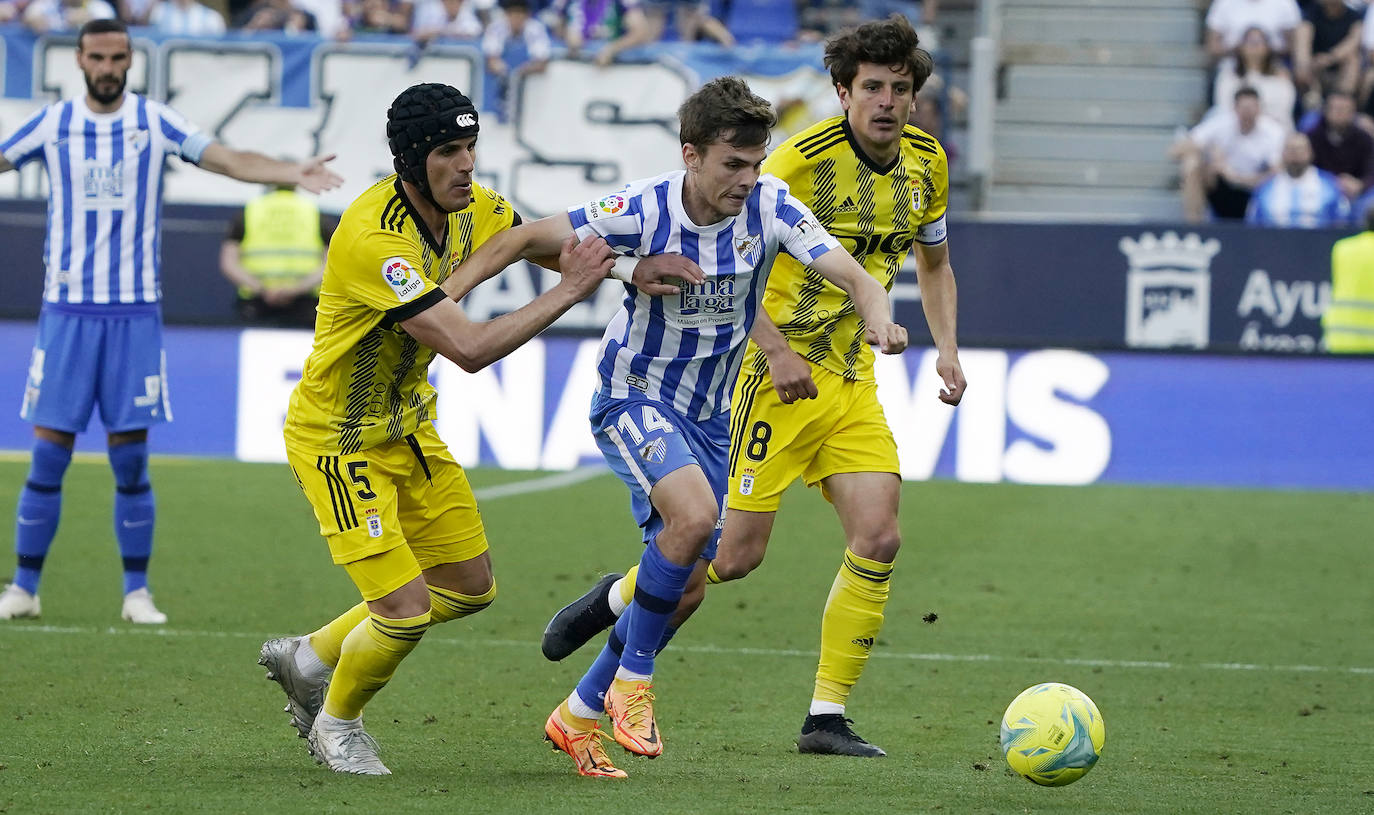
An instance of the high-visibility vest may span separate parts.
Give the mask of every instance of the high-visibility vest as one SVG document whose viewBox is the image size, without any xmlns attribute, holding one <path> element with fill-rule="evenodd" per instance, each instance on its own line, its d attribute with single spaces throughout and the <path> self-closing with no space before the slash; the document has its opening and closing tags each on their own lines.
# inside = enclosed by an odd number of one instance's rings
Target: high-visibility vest
<svg viewBox="0 0 1374 815">
<path fill-rule="evenodd" d="M 1322 318 L 1322 322 L 1327 350 L 1333 353 L 1374 353 L 1374 231 L 1367 231 L 1357 235 L 1337 241 L 1332 249 L 1332 278 L 1331 301 Z"/>
<path fill-rule="evenodd" d="M 315 273 L 322 263 L 325 246 L 321 238 L 319 210 L 314 200 L 290 190 L 276 190 L 250 201 L 244 209 L 244 236 L 240 246 L 240 257 L 242 268 L 268 288 L 274 288 L 295 283 Z M 251 297 L 251 290 L 240 289 L 240 296 Z"/>
</svg>

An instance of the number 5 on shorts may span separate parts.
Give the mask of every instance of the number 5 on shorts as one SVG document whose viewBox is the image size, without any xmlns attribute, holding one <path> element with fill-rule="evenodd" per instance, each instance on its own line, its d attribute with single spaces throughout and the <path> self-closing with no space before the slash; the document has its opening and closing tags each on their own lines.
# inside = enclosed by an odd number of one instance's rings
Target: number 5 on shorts
<svg viewBox="0 0 1374 815">
<path fill-rule="evenodd" d="M 367 468 L 367 461 L 352 461 L 347 464 L 350 479 L 356 488 L 356 493 L 360 500 L 368 501 L 377 498 L 376 493 L 372 491 L 369 479 L 361 472 Z"/>
</svg>

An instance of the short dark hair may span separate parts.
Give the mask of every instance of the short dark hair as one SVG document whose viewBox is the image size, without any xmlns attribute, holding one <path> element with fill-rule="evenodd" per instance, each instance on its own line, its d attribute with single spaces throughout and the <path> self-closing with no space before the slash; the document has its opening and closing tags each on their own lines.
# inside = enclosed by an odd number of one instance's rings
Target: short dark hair
<svg viewBox="0 0 1374 815">
<path fill-rule="evenodd" d="M 126 24 L 120 20 L 111 18 L 112 19 L 96 19 L 87 21 L 79 30 L 77 38 L 78 50 L 81 50 L 85 36 L 106 33 L 121 33 L 128 37 L 129 33 Z"/>
<path fill-rule="evenodd" d="M 753 93 L 745 81 L 737 77 L 727 76 L 712 80 L 693 93 L 678 109 L 680 142 L 702 149 L 718 141 L 724 141 L 735 147 L 766 145 L 777 118 L 771 103 Z"/>
<path fill-rule="evenodd" d="M 913 78 L 913 90 L 918 92 L 933 72 L 933 60 L 929 52 L 919 47 L 919 37 L 907 18 L 897 13 L 884 20 L 871 21 L 836 35 L 826 42 L 824 61 L 834 83 L 848 89 L 858 73 L 860 62 L 887 66 L 900 73 L 911 73 Z"/>
<path fill-rule="evenodd" d="M 1258 101 L 1261 98 L 1258 92 L 1253 86 L 1241 86 L 1235 93 L 1233 99 L 1238 102 L 1242 97 L 1252 97 Z"/>
</svg>

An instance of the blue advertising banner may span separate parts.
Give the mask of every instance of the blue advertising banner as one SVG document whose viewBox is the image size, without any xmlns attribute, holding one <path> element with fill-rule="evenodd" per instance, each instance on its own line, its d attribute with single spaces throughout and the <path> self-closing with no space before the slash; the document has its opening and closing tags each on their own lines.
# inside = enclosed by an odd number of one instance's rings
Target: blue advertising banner
<svg viewBox="0 0 1374 815">
<path fill-rule="evenodd" d="M 960 354 L 971 386 L 957 410 L 938 402 L 933 350 L 913 348 L 900 358 L 880 358 L 878 391 L 898 443 L 904 478 L 1054 484 L 1118 483 L 1374 490 L 1374 362 L 1360 359 L 1222 356 L 1194 354 L 968 349 Z M 588 428 L 587 413 L 595 381 L 596 341 L 561 337 L 533 341 L 490 369 L 470 375 L 440 360 L 431 374 L 439 393 L 438 429 L 462 463 L 511 469 L 569 469 L 601 460 Z M 288 399 L 312 340 L 309 332 L 175 328 L 166 331 L 169 383 L 175 422 L 152 430 L 152 448 L 156 453 L 283 461 L 280 431 Z M 27 373 L 27 353 L 35 331 L 31 323 L 0 323 L 0 343 L 16 352 L 0 358 L 0 388 L 11 388 L 10 408 L 0 413 L 0 449 L 27 450 L 32 430 L 17 415 Z M 103 435 L 97 416 L 78 449 L 103 450 Z"/>
</svg>

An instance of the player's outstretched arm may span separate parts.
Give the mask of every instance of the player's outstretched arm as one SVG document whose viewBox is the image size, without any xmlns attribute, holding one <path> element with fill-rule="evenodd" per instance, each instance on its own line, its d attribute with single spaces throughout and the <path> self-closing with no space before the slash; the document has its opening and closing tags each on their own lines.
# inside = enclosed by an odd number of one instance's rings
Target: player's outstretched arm
<svg viewBox="0 0 1374 815">
<path fill-rule="evenodd" d="M 812 399 L 818 397 L 818 388 L 812 376 L 810 363 L 792 349 L 782 332 L 763 308 L 758 308 L 749 336 L 763 351 L 766 357 L 774 388 L 780 400 L 786 405 L 800 399 Z"/>
<path fill-rule="evenodd" d="M 939 395 L 940 400 L 952 405 L 959 404 L 967 384 L 959 362 L 956 335 L 957 289 L 947 241 L 934 246 L 917 243 L 917 275 L 923 309 L 938 353 L 937 370 L 945 386 Z"/>
<path fill-rule="evenodd" d="M 559 258 L 563 273 L 559 283 L 518 310 L 484 323 L 471 322 L 453 299 L 442 299 L 426 310 L 400 323 L 401 327 L 415 339 L 438 352 L 468 372 L 475 372 L 504 357 L 546 328 L 573 305 L 590 295 L 604 279 L 613 261 L 614 255 L 604 240 L 599 237 L 579 243 L 571 233 L 566 239 Z"/>
<path fill-rule="evenodd" d="M 201 168 L 245 182 L 272 184 L 289 184 L 316 194 L 336 188 L 342 184 L 343 179 L 325 166 L 335 155 L 319 156 L 297 162 L 291 162 L 274 159 L 256 152 L 233 150 L 217 142 L 212 142 L 203 152 L 199 164 Z"/>
<path fill-rule="evenodd" d="M 846 292 L 855 305 L 856 312 L 865 322 L 869 340 L 885 354 L 900 354 L 907 347 L 907 334 L 906 329 L 892 321 L 890 304 L 886 290 L 844 249 L 836 247 L 812 261 L 811 267 L 822 276 Z"/>
<path fill-rule="evenodd" d="M 560 213 L 501 231 L 487 239 L 467 258 L 458 267 L 441 286 L 452 300 L 459 300 L 479 284 L 497 275 L 509 265 L 522 258 L 536 260 L 559 256 L 559 270 L 566 273 L 562 266 L 561 254 L 567 239 L 575 235 L 568 213 Z"/>
</svg>

